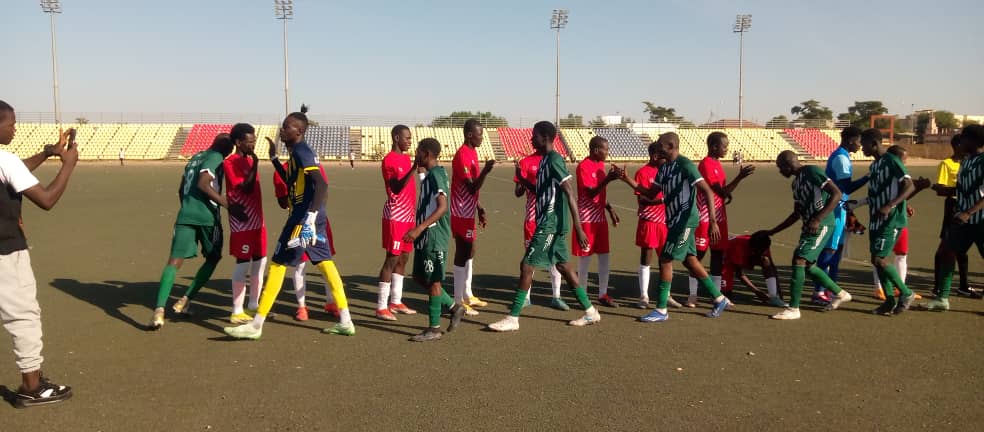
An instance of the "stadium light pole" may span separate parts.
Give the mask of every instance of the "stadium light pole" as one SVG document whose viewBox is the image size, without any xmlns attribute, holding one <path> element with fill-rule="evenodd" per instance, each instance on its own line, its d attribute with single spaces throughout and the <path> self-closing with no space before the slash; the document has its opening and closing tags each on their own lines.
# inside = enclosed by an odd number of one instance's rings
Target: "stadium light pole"
<svg viewBox="0 0 984 432">
<path fill-rule="evenodd" d="M 40 5 L 43 12 L 49 14 L 50 22 L 51 53 L 52 59 L 53 88 L 54 108 L 55 123 L 61 126 L 61 117 L 59 91 L 57 57 L 57 50 L 55 24 L 55 15 L 62 13 L 62 8 L 59 0 L 40 0 Z"/>
<path fill-rule="evenodd" d="M 736 16 L 736 20 L 732 31 L 739 34 L 739 81 L 738 104 L 738 114 L 739 128 L 743 128 L 742 114 L 743 102 L 743 34 L 751 29 L 752 14 L 740 14 Z"/>
<path fill-rule="evenodd" d="M 284 66 L 284 86 L 285 108 L 285 116 L 290 113 L 289 88 L 288 55 L 288 37 L 287 22 L 292 19 L 294 14 L 293 5 L 293 0 L 274 0 L 275 12 L 276 18 L 283 21 L 283 44 Z"/>
<path fill-rule="evenodd" d="M 566 27 L 568 21 L 569 11 L 565 9 L 554 9 L 552 15 L 550 28 L 556 31 L 556 82 L 555 105 L 555 124 L 559 129 L 559 101 L 560 95 L 559 91 L 560 57 L 560 30 Z"/>
</svg>

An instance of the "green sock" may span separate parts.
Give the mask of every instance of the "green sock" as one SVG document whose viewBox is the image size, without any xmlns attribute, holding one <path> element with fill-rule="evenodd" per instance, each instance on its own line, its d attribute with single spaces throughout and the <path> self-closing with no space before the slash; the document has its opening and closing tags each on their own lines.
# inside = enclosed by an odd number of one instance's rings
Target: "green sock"
<svg viewBox="0 0 984 432">
<path fill-rule="evenodd" d="M 574 290 L 576 298 L 584 310 L 588 310 L 593 306 L 588 297 L 587 292 L 585 287 L 578 287 Z"/>
<path fill-rule="evenodd" d="M 949 299 L 954 271 L 954 267 L 951 262 L 948 268 L 943 268 L 937 271 L 936 280 L 936 287 L 939 293 L 937 297 L 940 299 Z"/>
<path fill-rule="evenodd" d="M 658 287 L 657 300 L 657 309 L 666 309 L 670 295 L 672 281 L 668 281 L 660 280 Z"/>
<path fill-rule="evenodd" d="M 882 269 L 876 269 L 878 274 L 879 280 L 881 282 L 883 291 L 885 294 L 885 300 L 883 305 L 887 305 L 890 307 L 894 307 L 895 303 L 894 291 L 895 285 L 892 279 L 888 276 L 887 267 Z"/>
<path fill-rule="evenodd" d="M 698 281 L 700 285 L 706 289 L 710 293 L 712 298 L 716 303 L 716 299 L 722 295 L 720 289 L 720 287 L 715 284 L 710 276 L 707 277 Z"/>
<path fill-rule="evenodd" d="M 886 276 L 900 292 L 900 295 L 904 298 L 912 295 L 912 292 L 901 279 L 901 277 L 894 266 L 889 265 L 884 268 Z M 886 296 L 887 298 L 890 292 L 894 296 L 894 290 L 886 290 Z M 885 286 L 884 282 L 882 286 Z"/>
<path fill-rule="evenodd" d="M 172 289 L 177 271 L 177 267 L 173 265 L 167 265 L 164 269 L 161 276 L 159 290 L 157 294 L 156 308 L 163 308 L 166 304 L 168 298 Z"/>
<path fill-rule="evenodd" d="M 812 281 L 819 284 L 836 295 L 842 291 L 840 287 L 831 279 L 827 273 L 817 266 L 813 264 L 807 271 Z"/>
<path fill-rule="evenodd" d="M 806 271 L 804 265 L 794 265 L 793 268 L 792 278 L 790 288 L 790 298 L 789 307 L 793 309 L 798 309 L 800 306 Z"/>
<path fill-rule="evenodd" d="M 206 260 L 199 269 L 194 278 L 192 283 L 186 291 L 185 295 L 189 300 L 193 299 L 198 292 L 210 279 L 218 263 L 217 261 L 212 261 Z"/>
<path fill-rule="evenodd" d="M 440 319 L 443 303 L 442 296 L 429 296 L 429 327 L 440 327 Z"/>
<path fill-rule="evenodd" d="M 528 290 L 524 289 L 517 289 L 513 302 L 510 309 L 510 315 L 518 318 L 520 315 L 528 295 Z"/>
<path fill-rule="evenodd" d="M 441 289 L 441 293 L 439 297 L 442 305 L 450 308 L 450 307 L 454 305 L 454 300 L 442 287 Z"/>
</svg>

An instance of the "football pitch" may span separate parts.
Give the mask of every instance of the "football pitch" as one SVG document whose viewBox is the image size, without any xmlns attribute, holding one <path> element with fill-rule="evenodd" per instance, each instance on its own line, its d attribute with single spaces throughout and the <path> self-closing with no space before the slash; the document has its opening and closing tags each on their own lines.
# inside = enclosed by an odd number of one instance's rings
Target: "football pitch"
<svg viewBox="0 0 984 432">
<path fill-rule="evenodd" d="M 854 301 L 831 313 L 804 303 L 802 320 L 784 323 L 767 319 L 776 309 L 760 304 L 738 283 L 735 306 L 718 319 L 704 318 L 710 304 L 704 292 L 699 309 L 671 310 L 669 322 L 648 325 L 636 321 L 638 249 L 634 244 L 636 200 L 622 182 L 611 183 L 608 195 L 623 221 L 612 233 L 612 291 L 622 308 L 599 307 L 603 321 L 582 329 L 564 325 L 581 313 L 550 310 L 546 271 L 535 274 L 533 306 L 524 310 L 519 333 L 495 334 L 481 330 L 505 314 L 518 278 L 524 199 L 513 197 L 512 163 L 499 163 L 480 194 L 491 220 L 478 237 L 474 283 L 476 294 L 491 304 L 439 342 L 416 344 L 406 340 L 427 325 L 424 313 L 385 323 L 374 318 L 377 276 L 383 255 L 380 245 L 380 219 L 384 193 L 378 165 L 325 164 L 329 178 L 328 208 L 338 252 L 336 262 L 344 280 L 358 334 L 354 338 L 321 334 L 331 321 L 321 310 L 325 286 L 315 269 L 308 274 L 309 322 L 294 322 L 294 297 L 287 279 L 261 341 L 232 341 L 222 333 L 230 308 L 230 281 L 234 260 L 226 256 L 195 302 L 193 319 L 169 319 L 161 332 L 144 332 L 169 248 L 182 163 L 131 164 L 124 167 L 107 164 L 79 164 L 64 197 L 50 213 L 24 202 L 24 219 L 43 310 L 45 371 L 54 381 L 74 386 L 73 400 L 56 406 L 19 411 L 7 404 L 0 406 L 0 430 L 7 432 L 44 429 L 89 431 L 402 430 L 855 430 L 976 429 L 984 420 L 984 343 L 984 301 L 953 297 L 950 313 L 913 311 L 891 318 L 869 314 L 875 307 L 866 236 L 851 236 L 849 259 L 841 266 L 841 286 L 854 293 Z M 772 228 L 793 209 L 789 183 L 773 166 L 762 165 L 736 191 L 728 212 L 732 234 Z M 924 295 L 931 290 L 933 256 L 938 240 L 942 200 L 927 190 L 914 199 L 910 231 L 909 286 Z M 272 246 L 286 216 L 273 197 L 270 166 L 265 161 L 260 170 L 267 226 Z M 780 270 L 780 289 L 788 296 L 790 253 L 799 233 L 799 224 L 774 237 L 773 254 Z M 7 333 L 0 331 L 0 383 L 12 388 L 19 384 Z M 188 260 L 180 271 L 171 301 L 184 291 L 202 260 Z M 405 291 L 409 307 L 425 311 L 425 291 L 408 280 Z M 971 251 L 971 286 L 984 285 L 984 260 Z M 686 296 L 686 277 L 678 264 L 672 292 Z M 37 172 L 43 183 L 51 180 L 58 165 L 53 160 Z M 935 179 L 935 167 L 912 167 L 913 175 Z M 596 273 L 590 274 L 589 294 L 597 295 Z M 867 162 L 855 163 L 856 178 L 867 171 Z M 564 286 L 565 299 L 574 307 L 572 292 Z M 737 171 L 727 164 L 729 179 Z"/>
</svg>

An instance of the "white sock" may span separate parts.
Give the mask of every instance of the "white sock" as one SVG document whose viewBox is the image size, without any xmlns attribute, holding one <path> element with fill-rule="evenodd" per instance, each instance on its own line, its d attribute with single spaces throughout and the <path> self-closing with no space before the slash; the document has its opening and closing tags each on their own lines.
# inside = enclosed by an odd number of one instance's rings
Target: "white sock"
<svg viewBox="0 0 984 432">
<path fill-rule="evenodd" d="M 348 308 L 345 308 L 340 310 L 339 322 L 341 324 L 347 325 L 351 325 L 352 323 L 350 312 Z"/>
<path fill-rule="evenodd" d="M 562 283 L 562 276 L 556 266 L 551 266 L 549 272 L 553 298 L 560 298 L 561 296 L 560 292 Z"/>
<path fill-rule="evenodd" d="M 579 258 L 578 267 L 578 275 L 579 287 L 587 288 L 588 271 L 590 263 L 590 256 L 583 256 Z"/>
<path fill-rule="evenodd" d="M 877 269 L 878 268 L 873 268 L 873 272 L 874 284 L 876 288 L 876 290 L 882 290 L 883 288 L 881 284 Z"/>
<path fill-rule="evenodd" d="M 692 277 L 688 277 L 689 289 L 689 295 L 694 297 L 697 296 L 698 286 L 698 282 L 696 278 Z"/>
<path fill-rule="evenodd" d="M 766 284 L 769 296 L 772 297 L 778 297 L 778 283 L 776 277 L 770 277 L 766 279 Z"/>
<path fill-rule="evenodd" d="M 299 307 L 306 307 L 306 289 L 305 276 L 303 262 L 301 264 L 295 267 L 293 277 L 295 294 L 297 301 Z"/>
<path fill-rule="evenodd" d="M 598 257 L 599 291 L 600 295 L 606 295 L 609 287 L 610 267 L 610 255 L 606 253 L 604 254 L 599 254 Z"/>
<path fill-rule="evenodd" d="M 472 290 L 473 263 L 473 259 L 467 259 L 465 266 L 465 283 L 464 287 L 465 291 L 465 299 L 469 300 L 474 297 Z"/>
<path fill-rule="evenodd" d="M 233 314 L 240 314 L 244 312 L 243 307 L 244 302 L 245 298 L 246 284 L 245 282 L 236 282 L 232 282 L 233 302 Z"/>
<path fill-rule="evenodd" d="M 715 276 L 711 276 L 712 281 L 716 287 L 720 290 L 722 289 L 722 276 Z"/>
<path fill-rule="evenodd" d="M 650 266 L 646 265 L 639 265 L 638 276 L 640 294 L 640 298 L 644 300 L 649 300 L 648 292 L 650 281 L 650 277 L 651 271 Z"/>
<path fill-rule="evenodd" d="M 907 282 L 906 281 L 908 264 L 907 266 L 907 255 L 896 255 L 895 259 L 895 263 L 898 272 L 903 283 Z"/>
<path fill-rule="evenodd" d="M 263 276 L 267 260 L 265 256 L 258 261 L 253 261 L 249 263 L 250 274 L 249 281 L 249 295 L 248 308 L 255 311 L 258 307 L 258 303 L 261 289 L 264 283 Z"/>
<path fill-rule="evenodd" d="M 380 281 L 378 284 L 379 290 L 377 301 L 377 310 L 385 309 L 388 307 L 387 303 L 390 295 L 391 289 L 391 283 L 384 282 Z"/>
<path fill-rule="evenodd" d="M 396 304 L 402 304 L 402 299 L 404 280 L 404 275 L 393 273 L 391 287 L 392 287 L 391 294 L 391 303 Z"/>
<path fill-rule="evenodd" d="M 465 290 L 466 267 L 453 266 L 453 295 L 456 304 L 465 304 L 464 298 Z"/>
<path fill-rule="evenodd" d="M 253 318 L 252 325 L 253 327 L 258 329 L 262 327 L 265 321 L 266 315 L 260 313 L 256 313 Z"/>
</svg>

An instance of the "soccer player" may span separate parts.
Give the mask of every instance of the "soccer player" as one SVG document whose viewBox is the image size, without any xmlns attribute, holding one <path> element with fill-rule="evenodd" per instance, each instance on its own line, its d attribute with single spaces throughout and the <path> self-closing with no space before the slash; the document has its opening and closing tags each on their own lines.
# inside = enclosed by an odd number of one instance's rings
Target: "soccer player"
<svg viewBox="0 0 984 432">
<path fill-rule="evenodd" d="M 13 393 L 14 406 L 21 408 L 61 402 L 72 397 L 71 387 L 52 383 L 42 373 L 42 336 L 41 309 L 37 300 L 37 285 L 33 272 L 26 238 L 22 226 L 22 198 L 26 197 L 41 209 L 51 210 L 63 194 L 78 160 L 78 149 L 75 143 L 75 129 L 70 129 L 60 133 L 58 144 L 46 146 L 42 152 L 23 160 L 5 150 L 0 150 L 0 184 L 4 192 L 0 194 L 0 318 L 12 341 L 15 361 L 21 375 L 21 386 Z M 10 145 L 16 133 L 16 116 L 13 107 L 0 100 L 0 145 Z M 31 173 L 51 156 L 59 156 L 62 164 L 54 178 L 46 187 Z"/>
<path fill-rule="evenodd" d="M 567 324 L 574 326 L 585 326 L 600 322 L 601 316 L 588 298 L 585 286 L 577 286 L 578 278 L 569 262 L 569 254 L 566 237 L 573 225 L 580 247 L 587 248 L 588 242 L 581 224 L 576 200 L 564 159 L 552 148 L 558 130 L 551 122 L 541 121 L 534 125 L 531 141 L 537 152 L 543 155 L 537 174 L 537 181 L 534 186 L 519 176 L 519 181 L 536 190 L 536 230 L 530 241 L 520 265 L 521 269 L 519 285 L 508 316 L 487 326 L 490 330 L 498 332 L 515 331 L 519 329 L 519 317 L 531 286 L 534 267 L 546 268 L 555 266 L 574 291 L 578 302 L 585 310 L 585 315 Z"/>
<path fill-rule="evenodd" d="M 598 299 L 599 303 L 611 307 L 619 306 L 608 294 L 610 272 L 609 235 L 605 211 L 611 216 L 613 226 L 617 227 L 620 220 L 607 199 L 607 185 L 620 177 L 619 170 L 614 167 L 606 173 L 605 164 L 609 149 L 608 139 L 595 135 L 589 142 L 589 155 L 577 165 L 576 171 L 579 215 L 583 229 L 588 238 L 588 249 L 583 249 L 576 242 L 572 242 L 573 255 L 579 257 L 578 275 L 579 279 L 579 286 L 586 287 L 591 256 L 598 255 L 599 294 Z"/>
<path fill-rule="evenodd" d="M 473 308 L 486 306 L 487 303 L 474 296 L 472 290 L 473 260 L 475 253 L 476 227 L 475 220 L 476 214 L 482 229 L 487 225 L 486 211 L 479 201 L 479 193 L 487 176 L 495 165 L 495 160 L 488 160 L 480 170 L 478 160 L 477 148 L 483 143 L 483 127 L 477 119 L 469 119 L 463 124 L 464 142 L 454 155 L 452 162 L 451 207 L 451 228 L 455 243 L 455 251 L 453 272 L 454 282 L 454 298 L 457 303 L 464 305 L 467 315 L 479 315 Z"/>
<path fill-rule="evenodd" d="M 770 305 L 783 308 L 788 306 L 781 298 L 778 288 L 777 271 L 771 255 L 771 240 L 767 231 L 760 231 L 750 235 L 741 235 L 730 238 L 725 256 L 725 261 L 722 275 L 726 291 L 731 292 L 734 281 L 734 275 L 737 275 L 746 286 L 751 289 L 759 300 Z M 763 292 L 755 286 L 746 274 L 746 270 L 751 270 L 760 265 L 762 271 L 762 275 L 766 282 L 767 292 Z"/>
<path fill-rule="evenodd" d="M 536 192 L 535 187 L 538 170 L 544 154 L 537 152 L 525 157 L 518 162 L 514 179 L 515 186 L 514 193 L 516 197 L 526 197 L 524 228 L 524 250 L 528 247 L 536 228 Z M 567 312 L 570 308 L 562 298 L 560 292 L 562 281 L 561 275 L 555 266 L 550 266 L 549 275 L 552 292 L 551 308 Z M 531 305 L 530 293 L 528 293 L 525 305 Z M 525 181 L 520 181 L 521 177 Z"/>
<path fill-rule="evenodd" d="M 928 310 L 944 311 L 949 310 L 949 297 L 956 258 L 959 254 L 966 254 L 972 245 L 976 244 L 979 253 L 984 257 L 984 127 L 977 125 L 970 125 L 962 129 L 960 143 L 964 156 L 956 182 L 956 212 L 940 246 L 935 254 L 935 287 L 938 292 L 937 297 L 922 306 Z"/>
<path fill-rule="evenodd" d="M 906 200 L 916 189 L 911 177 L 901 160 L 893 154 L 887 152 L 887 147 L 881 145 L 882 136 L 880 131 L 872 128 L 862 132 L 861 141 L 863 154 L 876 158 L 870 167 L 867 202 L 870 210 L 869 234 L 871 261 L 877 270 L 879 278 L 886 293 L 892 293 L 893 288 L 900 290 L 900 298 L 897 305 L 894 295 L 886 295 L 886 300 L 872 313 L 889 316 L 901 313 L 910 307 L 914 298 L 912 291 L 905 285 L 895 267 L 887 262 L 886 258 L 893 248 L 901 230 L 907 226 Z"/>
<path fill-rule="evenodd" d="M 667 236 L 659 258 L 660 268 L 660 282 L 656 309 L 639 319 L 644 322 L 662 322 L 669 318 L 667 308 L 673 276 L 673 261 L 681 261 L 692 276 L 698 279 L 699 284 L 710 292 L 714 303 L 712 310 L 706 315 L 711 318 L 718 318 L 731 303 L 720 291 L 719 286 L 715 285 L 696 256 L 697 252 L 695 244 L 694 233 L 699 221 L 696 196 L 699 190 L 710 203 L 714 193 L 701 176 L 696 166 L 687 158 L 681 155 L 679 149 L 679 136 L 675 133 L 669 132 L 658 136 L 656 153 L 658 157 L 666 160 L 653 183 L 650 191 L 646 192 L 646 196 L 654 196 L 654 192 L 661 191 L 664 195 Z M 709 238 L 712 243 L 718 241 L 721 235 L 718 227 L 715 206 L 709 206 Z"/>
<path fill-rule="evenodd" d="M 400 240 L 413 245 L 415 249 L 413 275 L 416 282 L 428 289 L 429 297 L 429 325 L 423 332 L 410 338 L 411 341 L 422 342 L 442 339 L 443 333 L 440 328 L 440 316 L 443 307 L 451 307 L 451 322 L 446 331 L 451 332 L 459 325 L 465 309 L 463 305 L 459 305 L 444 291 L 442 284 L 446 269 L 446 260 L 451 232 L 448 197 L 449 183 L 447 174 L 443 167 L 437 166 L 441 145 L 435 138 L 426 138 L 418 143 L 414 165 L 427 170 L 421 182 L 416 212 L 417 225 L 407 231 Z"/>
<path fill-rule="evenodd" d="M 223 237 L 221 221 L 219 217 L 219 207 L 227 207 L 231 218 L 245 219 L 246 215 L 239 204 L 230 206 L 221 192 L 224 173 L 223 160 L 233 151 L 234 143 L 228 134 L 218 134 L 209 148 L 194 155 L 185 166 L 178 193 L 181 206 L 175 222 L 169 258 L 162 274 L 153 317 L 149 326 L 149 330 L 158 330 L 163 326 L 165 314 L 164 307 L 172 289 L 177 271 L 185 259 L 196 257 L 196 248 L 199 244 L 205 261 L 199 269 L 185 294 L 173 306 L 174 312 L 186 315 L 190 313 L 190 302 L 204 284 L 208 282 L 221 258 Z"/>
<path fill-rule="evenodd" d="M 701 261 L 709 248 L 711 252 L 710 273 L 713 282 L 720 288 L 721 284 L 724 253 L 727 249 L 729 233 L 726 206 L 732 199 L 732 194 L 742 180 L 751 175 L 755 169 L 754 165 L 740 166 L 740 172 L 731 183 L 727 182 L 726 174 L 720 161 L 721 158 L 726 157 L 729 143 L 728 136 L 722 132 L 711 132 L 706 139 L 707 149 L 707 155 L 698 165 L 698 170 L 704 181 L 714 193 L 713 198 L 713 203 L 721 236 L 717 242 L 710 242 L 708 235 L 708 203 L 700 193 L 697 198 L 700 221 L 695 234 L 695 240 L 697 251 L 697 259 Z M 689 286 L 688 307 L 696 307 L 697 297 L 697 280 L 691 276 L 688 280 Z M 725 291 L 725 296 L 730 295 L 730 291 Z"/>
<path fill-rule="evenodd" d="M 940 238 L 942 242 L 948 229 L 952 224 L 957 202 L 955 198 L 956 182 L 961 163 L 965 156 L 960 141 L 960 135 L 956 134 L 951 140 L 952 156 L 940 162 L 937 177 L 937 183 L 932 187 L 938 196 L 944 197 L 944 208 Z M 968 266 L 968 254 L 956 254 L 956 261 L 959 272 L 959 286 L 957 290 L 957 294 L 979 299 L 982 295 L 969 287 L 967 270 Z M 933 294 L 939 294 L 934 286 Z"/>
<path fill-rule="evenodd" d="M 847 126 L 840 132 L 841 140 L 840 146 L 829 156 L 825 171 L 826 176 L 832 180 L 842 193 L 842 204 L 834 209 L 834 219 L 833 232 L 828 243 L 819 257 L 816 265 L 825 272 L 836 282 L 839 271 L 839 265 L 846 248 L 849 231 L 845 229 L 849 211 L 842 205 L 849 200 L 850 194 L 865 185 L 869 179 L 867 175 L 857 180 L 852 179 L 853 171 L 850 155 L 860 150 L 861 146 L 861 129 L 853 126 Z M 813 302 L 819 304 L 827 304 L 831 300 L 829 296 L 819 284 L 815 284 L 814 289 Z"/>
<path fill-rule="evenodd" d="M 340 311 L 339 323 L 323 332 L 350 336 L 355 334 L 355 328 L 352 322 L 341 278 L 333 261 L 328 240 L 317 233 L 325 233 L 327 221 L 325 203 L 326 183 L 319 171 L 320 165 L 314 152 L 303 138 L 309 123 L 302 106 L 302 111 L 289 114 L 282 124 L 280 138 L 290 151 L 289 169 L 279 174 L 288 180 L 291 211 L 279 238 L 256 314 L 252 322 L 224 329 L 225 333 L 236 339 L 259 339 L 262 335 L 262 326 L 282 286 L 287 266 L 297 266 L 305 253 L 320 271 L 331 289 L 333 297 Z M 272 159 L 273 167 L 279 171 L 283 168 L 277 159 Z"/>
<path fill-rule="evenodd" d="M 794 320 L 800 318 L 800 305 L 803 287 L 807 274 L 815 282 L 828 289 L 836 295 L 826 307 L 829 310 L 834 310 L 844 303 L 851 301 L 852 297 L 846 290 L 842 290 L 826 273 L 814 264 L 833 233 L 835 220 L 832 213 L 836 207 L 840 205 L 841 191 L 818 167 L 802 164 L 794 152 L 787 150 L 778 155 L 776 164 L 781 174 L 787 178 L 794 177 L 792 187 L 794 210 L 782 223 L 767 232 L 770 237 L 793 225 L 798 219 L 802 220 L 802 228 L 798 245 L 793 254 L 792 264 L 793 268 L 790 290 L 790 299 L 788 307 L 770 318 L 780 320 Z"/>
<path fill-rule="evenodd" d="M 226 182 L 226 198 L 229 203 L 241 206 L 246 216 L 245 220 L 229 216 L 230 239 L 229 254 L 237 259 L 232 278 L 233 310 L 229 320 L 233 324 L 241 324 L 251 321 L 252 317 L 244 311 L 247 280 L 249 277 L 249 303 L 255 311 L 266 264 L 267 236 L 263 215 L 261 188 L 257 180 L 258 170 L 258 158 L 254 151 L 256 142 L 255 130 L 250 124 L 240 123 L 232 127 L 230 134 L 237 150 L 223 163 Z"/>
<path fill-rule="evenodd" d="M 641 167 L 636 173 L 633 179 L 628 178 L 624 171 L 621 177 L 633 190 L 637 198 L 638 208 L 638 219 L 636 237 L 636 245 L 640 247 L 640 266 L 638 275 L 640 298 L 637 306 L 641 309 L 648 309 L 650 305 L 649 290 L 651 271 L 651 266 L 654 250 L 661 250 L 664 246 L 667 234 L 663 193 L 653 190 L 652 186 L 658 175 L 660 167 L 664 165 L 666 161 L 658 156 L 658 145 L 654 142 L 648 146 L 649 162 Z M 671 297 L 667 300 L 671 306 L 682 307 Z"/>
<path fill-rule="evenodd" d="M 382 246 L 385 252 L 385 258 L 379 274 L 379 291 L 375 316 L 380 320 L 395 321 L 394 313 L 413 314 L 417 312 L 402 304 L 402 297 L 406 262 L 415 245 L 403 241 L 403 237 L 415 224 L 414 206 L 416 199 L 416 188 L 413 179 L 417 167 L 406 153 L 411 146 L 411 130 L 403 124 L 392 127 L 391 133 L 393 144 L 391 150 L 382 160 L 382 175 L 387 197 L 383 207 L 382 218 Z"/>
</svg>

